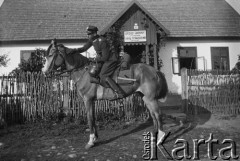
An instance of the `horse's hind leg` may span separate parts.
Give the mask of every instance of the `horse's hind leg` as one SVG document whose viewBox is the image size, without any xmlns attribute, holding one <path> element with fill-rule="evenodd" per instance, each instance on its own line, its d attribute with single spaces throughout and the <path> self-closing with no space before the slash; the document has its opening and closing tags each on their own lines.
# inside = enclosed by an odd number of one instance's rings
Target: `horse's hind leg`
<svg viewBox="0 0 240 161">
<path fill-rule="evenodd" d="M 158 144 L 163 138 L 165 134 L 163 131 L 162 114 L 162 112 L 157 99 L 148 99 L 145 95 L 143 98 L 143 102 L 144 101 L 146 105 L 149 110 L 153 120 L 154 126 L 154 133 L 157 133 L 158 138 L 157 140 Z"/>
<path fill-rule="evenodd" d="M 93 104 L 93 100 L 89 99 L 90 100 L 86 100 L 84 101 L 87 113 L 87 118 L 90 131 L 90 134 L 89 141 L 85 147 L 87 149 L 88 149 L 94 146 L 94 144 L 96 141 L 98 137 L 95 121 L 95 112 L 94 114 L 95 110 Z"/>
</svg>

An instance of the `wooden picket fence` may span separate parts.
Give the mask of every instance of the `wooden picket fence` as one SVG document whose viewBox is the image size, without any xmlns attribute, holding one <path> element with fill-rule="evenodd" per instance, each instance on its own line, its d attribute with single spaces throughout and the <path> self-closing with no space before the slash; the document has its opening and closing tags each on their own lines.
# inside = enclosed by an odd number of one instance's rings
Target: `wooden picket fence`
<svg viewBox="0 0 240 161">
<path fill-rule="evenodd" d="M 229 71 L 224 71 L 214 70 L 208 71 L 188 70 L 186 76 L 187 74 L 187 89 L 182 91 L 187 93 L 188 106 L 188 110 L 193 110 L 197 114 L 202 107 L 212 113 L 225 114 L 232 114 L 230 115 L 240 114 L 240 74 L 234 74 Z"/>
<path fill-rule="evenodd" d="M 34 121 L 38 119 L 50 119 L 55 117 L 62 111 L 66 109 L 63 109 L 64 97 L 68 96 L 67 109 L 72 117 L 77 119 L 80 118 L 86 119 L 86 113 L 83 101 L 78 95 L 74 82 L 70 78 L 65 76 L 61 76 L 52 78 L 48 78 L 44 77 L 41 73 L 27 73 L 23 72 L 18 74 L 17 76 L 12 76 L 8 75 L 0 77 L 0 122 L 3 120 L 9 124 L 26 122 L 30 121 Z M 148 117 L 148 112 L 141 98 L 135 95 L 132 95 L 128 97 L 119 101 L 109 101 L 103 100 L 95 101 L 95 112 L 98 118 L 98 114 L 107 113 L 113 114 L 119 117 L 119 119 L 129 120 L 133 118 L 140 117 L 144 118 Z M 65 79 L 67 82 L 63 83 Z"/>
</svg>

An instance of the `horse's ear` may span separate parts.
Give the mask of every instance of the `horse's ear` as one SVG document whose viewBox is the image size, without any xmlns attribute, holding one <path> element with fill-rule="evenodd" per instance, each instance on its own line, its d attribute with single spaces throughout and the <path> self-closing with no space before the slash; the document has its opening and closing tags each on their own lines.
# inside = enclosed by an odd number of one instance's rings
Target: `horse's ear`
<svg viewBox="0 0 240 161">
<path fill-rule="evenodd" d="M 52 45 L 55 46 L 57 45 L 56 39 L 53 39 L 51 42 Z"/>
</svg>

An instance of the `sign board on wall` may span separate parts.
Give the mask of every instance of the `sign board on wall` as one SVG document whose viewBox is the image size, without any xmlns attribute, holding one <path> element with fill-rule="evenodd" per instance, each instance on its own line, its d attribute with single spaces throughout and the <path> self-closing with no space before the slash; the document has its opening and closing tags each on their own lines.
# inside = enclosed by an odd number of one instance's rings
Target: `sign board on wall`
<svg viewBox="0 0 240 161">
<path fill-rule="evenodd" d="M 138 30 L 136 31 L 124 31 L 124 42 L 146 42 L 146 30 Z"/>
</svg>

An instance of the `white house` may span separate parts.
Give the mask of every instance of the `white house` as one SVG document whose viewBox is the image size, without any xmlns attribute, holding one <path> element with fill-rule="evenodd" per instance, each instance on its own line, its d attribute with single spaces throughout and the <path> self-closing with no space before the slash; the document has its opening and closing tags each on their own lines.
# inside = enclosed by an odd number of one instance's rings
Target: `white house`
<svg viewBox="0 0 240 161">
<path fill-rule="evenodd" d="M 181 93 L 181 82 L 179 72 L 182 67 L 205 70 L 216 69 L 232 69 L 237 61 L 240 50 L 240 15 L 224 0 L 119 0 L 70 0 L 66 1 L 62 0 L 56 0 L 52 1 L 46 0 L 4 0 L 0 10 L 0 52 L 8 54 L 11 60 L 8 67 L 0 69 L 0 73 L 7 73 L 17 67 L 21 58 L 27 59 L 30 55 L 31 51 L 37 48 L 47 49 L 52 39 L 55 38 L 61 43 L 71 48 L 81 47 L 87 40 L 85 30 L 88 25 L 94 25 L 98 27 L 101 34 L 103 34 L 113 27 L 120 24 L 121 35 L 125 38 L 124 46 L 124 50 L 134 57 L 134 62 L 138 63 L 144 58 L 145 62 L 159 69 L 159 60 L 162 60 L 164 66 L 160 69 L 165 73 L 171 93 Z M 93 54 L 93 50 L 88 51 Z M 82 53 L 87 55 L 89 53 Z"/>
</svg>

